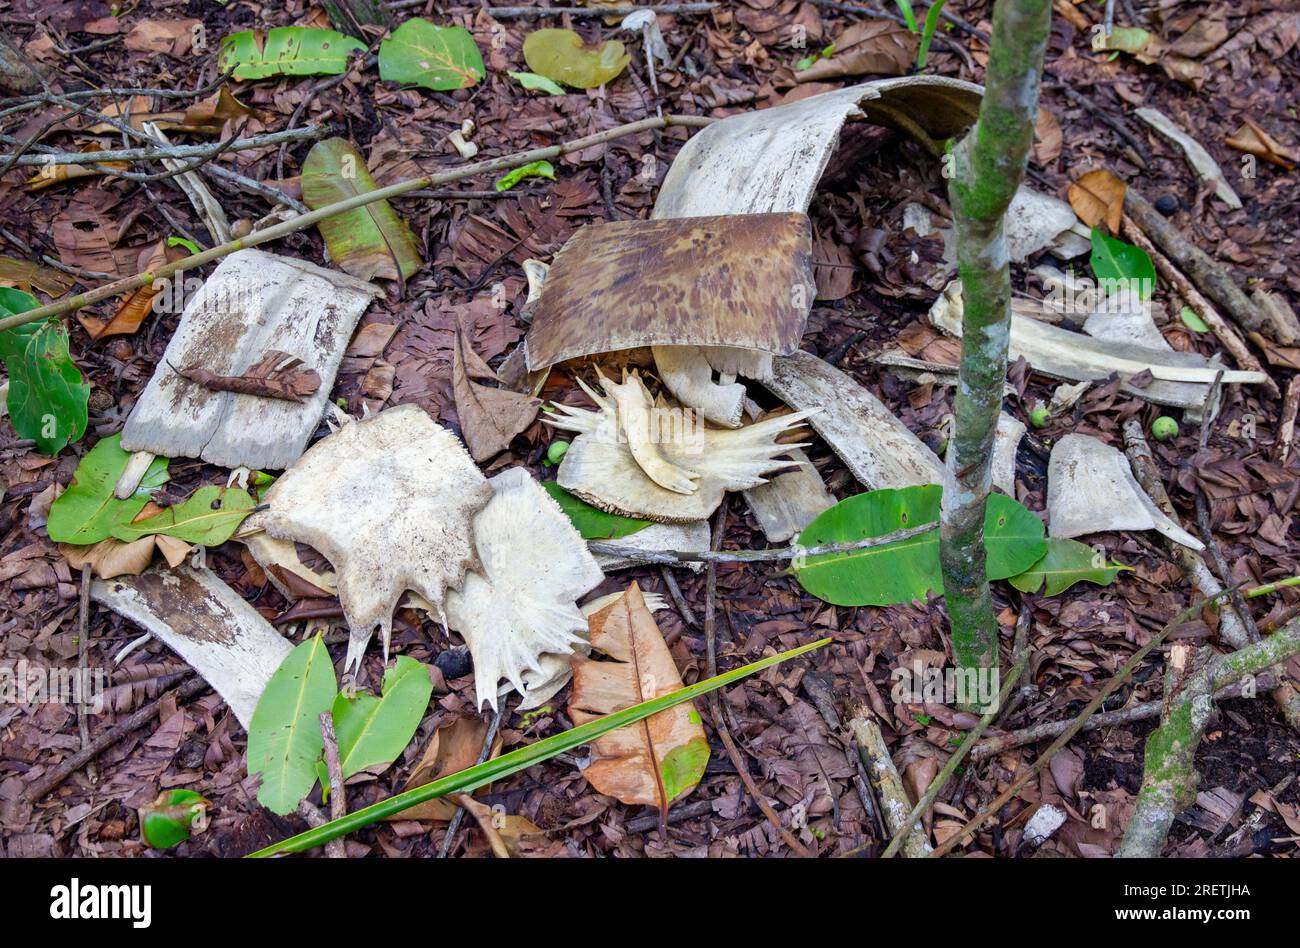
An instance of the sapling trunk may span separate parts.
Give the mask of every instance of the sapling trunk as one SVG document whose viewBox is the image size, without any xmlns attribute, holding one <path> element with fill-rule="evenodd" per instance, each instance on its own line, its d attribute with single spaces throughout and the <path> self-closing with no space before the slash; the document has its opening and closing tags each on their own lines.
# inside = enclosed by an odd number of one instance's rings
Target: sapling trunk
<svg viewBox="0 0 1300 948">
<path fill-rule="evenodd" d="M 983 533 L 985 507 L 991 484 L 992 451 L 1006 373 L 1010 319 L 1010 270 L 1003 217 L 1024 175 L 1035 123 L 1041 70 L 1050 24 L 1051 0 L 998 0 L 995 6 L 984 97 L 976 125 L 953 149 L 949 187 L 956 234 L 956 254 L 964 301 L 962 350 L 941 511 L 940 555 L 955 661 L 962 668 L 997 668 L 997 629 L 987 577 Z"/>
</svg>

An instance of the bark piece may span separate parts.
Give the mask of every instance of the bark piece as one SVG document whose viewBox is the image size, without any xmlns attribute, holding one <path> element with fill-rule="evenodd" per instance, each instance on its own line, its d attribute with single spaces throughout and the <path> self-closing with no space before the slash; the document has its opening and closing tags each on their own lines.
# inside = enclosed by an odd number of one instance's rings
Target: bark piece
<svg viewBox="0 0 1300 948">
<path fill-rule="evenodd" d="M 248 248 L 226 257 L 185 307 L 183 315 L 158 367 L 136 404 L 123 430 L 122 448 L 170 457 L 193 457 L 228 468 L 284 469 L 300 457 L 321 419 L 340 360 L 357 321 L 379 290 L 371 284 L 297 260 Z M 217 375 L 240 376 L 269 350 L 279 350 L 309 361 L 320 375 L 321 386 L 302 402 L 276 401 L 230 392 L 215 392 L 182 377 L 173 367 L 198 363 Z"/>
<path fill-rule="evenodd" d="M 187 661 L 225 700 L 246 730 L 268 680 L 292 649 L 291 643 L 283 637 L 239 595 L 208 569 L 179 568 L 175 570 L 149 570 L 139 576 L 94 581 L 91 586 L 92 598 L 154 634 Z"/>
<path fill-rule="evenodd" d="M 767 483 L 743 492 L 746 500 L 766 538 L 773 543 L 782 543 L 797 535 L 822 512 L 835 504 L 836 500 L 827 488 L 820 475 L 804 452 L 796 448 L 788 452 L 789 458 L 799 466 L 795 470 L 774 476 Z"/>
<path fill-rule="evenodd" d="M 214 373 L 197 361 L 178 370 L 178 374 L 213 391 L 220 391 L 300 402 L 320 389 L 320 377 L 315 371 L 305 366 L 302 359 L 279 350 L 271 350 L 239 376 L 225 376 Z"/>
<path fill-rule="evenodd" d="M 711 535 L 708 520 L 698 520 L 680 523 L 655 523 L 619 541 L 631 551 L 644 550 L 669 550 L 697 552 L 709 549 Z M 595 558 L 605 573 L 642 565 L 648 561 L 637 556 L 634 551 L 623 556 L 606 553 L 596 553 Z M 697 573 L 703 569 L 703 563 L 691 562 L 678 564 Z"/>
<path fill-rule="evenodd" d="M 525 693 L 524 673 L 540 670 L 539 658 L 545 653 L 570 654 L 588 625 L 575 602 L 605 579 L 572 523 L 557 504 L 524 468 L 512 468 L 490 479 L 493 496 L 472 522 L 479 563 L 466 575 L 459 591 L 451 590 L 446 597 L 447 625 L 461 634 L 473 655 L 477 705 L 497 708 L 498 684 L 503 678 L 514 689 Z"/>
<path fill-rule="evenodd" d="M 492 489 L 453 434 L 437 425 L 415 404 L 388 409 L 368 420 L 352 422 L 318 443 L 272 485 L 265 498 L 269 509 L 246 522 L 250 529 L 259 527 L 275 538 L 305 542 L 327 557 L 337 573 L 338 596 L 351 631 L 345 668 L 355 670 L 376 627 L 380 629 L 386 661 L 393 613 L 407 589 L 422 595 L 436 616 L 442 617 L 446 590 L 460 587 L 465 571 L 476 563 L 471 520 L 492 498 Z"/>
<path fill-rule="evenodd" d="M 591 354 L 654 345 L 734 345 L 784 354 L 797 348 L 812 302 L 811 225 L 803 213 L 729 215 L 676 220 L 628 221 L 591 225 L 579 230 L 556 255 L 546 278 L 527 339 L 527 360 L 530 371 Z M 806 293 L 793 292 L 796 287 L 807 287 Z"/>
<path fill-rule="evenodd" d="M 613 661 L 573 658 L 574 687 L 569 706 L 570 716 L 578 725 L 685 687 L 681 676 L 637 584 L 633 583 L 622 597 L 589 618 L 591 647 Z M 688 702 L 596 739 L 591 745 L 591 762 L 582 773 L 595 789 L 628 804 L 654 805 L 665 815 L 670 804 L 688 794 L 700 780 L 709 756 L 709 747 L 699 715 Z"/>
<path fill-rule="evenodd" d="M 1050 536 L 1070 538 L 1099 532 L 1154 529 L 1170 539 L 1199 552 L 1205 546 L 1168 517 L 1140 487 L 1121 452 L 1090 436 L 1072 433 L 1064 436 L 1054 446 L 1049 460 L 1047 502 Z"/>
</svg>

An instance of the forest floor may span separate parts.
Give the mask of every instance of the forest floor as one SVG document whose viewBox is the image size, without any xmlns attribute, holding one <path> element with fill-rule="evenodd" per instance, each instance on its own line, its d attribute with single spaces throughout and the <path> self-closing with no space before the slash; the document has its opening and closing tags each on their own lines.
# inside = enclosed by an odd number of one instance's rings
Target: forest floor
<svg viewBox="0 0 1300 948">
<path fill-rule="evenodd" d="M 1117 25 L 1145 25 L 1170 43 L 1208 17 L 1247 41 L 1218 61 L 1206 55 L 1199 89 L 1125 54 L 1093 53 L 1088 32 L 1055 14 L 1046 59 L 1040 128 L 1027 183 L 1059 198 L 1083 171 L 1105 166 L 1146 196 L 1175 201 L 1169 222 L 1241 277 L 1300 305 L 1296 242 L 1300 189 L 1297 172 L 1260 161 L 1253 178 L 1226 142 L 1248 116 L 1284 144 L 1300 143 L 1293 93 L 1300 87 L 1299 17 L 1275 0 L 1219 5 L 1128 0 L 1117 5 Z M 472 7 L 398 10 L 467 26 L 484 52 L 488 76 L 477 87 L 445 94 L 380 82 L 374 70 L 354 70 L 340 85 L 294 77 L 232 85 L 238 99 L 262 113 L 245 134 L 314 121 L 355 142 L 380 185 L 458 165 L 446 134 L 472 117 L 480 158 L 553 144 L 664 112 L 717 117 L 770 106 L 881 74 L 796 84 L 792 65 L 874 11 L 796 0 L 743 0 L 704 13 L 659 16 L 673 64 L 650 90 L 638 42 L 629 68 L 606 88 L 551 97 L 524 92 L 505 72 L 523 69 L 523 35 L 565 19 L 495 18 Z M 895 702 L 891 671 L 951 655 L 943 599 L 886 608 L 839 608 L 807 595 L 776 563 L 720 565 L 716 641 L 720 670 L 826 635 L 834 644 L 723 691 L 723 714 L 755 783 L 804 846 L 819 855 L 881 851 L 888 839 L 846 723 L 859 706 L 874 711 L 907 787 L 924 789 L 975 718 L 945 705 Z M 413 402 L 458 431 L 451 371 L 454 327 L 470 323 L 475 350 L 495 366 L 525 333 L 523 259 L 550 257 L 585 223 L 647 218 L 663 177 L 690 128 L 630 136 L 556 160 L 557 181 L 532 180 L 494 195 L 490 176 L 460 182 L 442 196 L 395 199 L 431 264 L 370 307 L 362 323 L 397 326 L 381 357 L 347 357 L 332 392 L 354 413 Z M 109 710 L 88 719 L 92 739 L 140 708 L 161 701 L 158 717 L 114 744 L 43 799 L 27 801 L 23 790 L 82 745 L 74 708 L 0 704 L 0 855 L 156 856 L 140 842 L 136 811 L 167 787 L 195 789 L 213 802 L 211 826 L 173 853 L 236 857 L 305 828 L 262 808 L 244 764 L 245 732 L 213 691 L 181 703 L 169 692 L 191 672 L 155 639 L 114 668 Z M 904 378 L 871 358 L 884 347 L 923 335 L 939 242 L 904 228 L 902 205 L 948 206 L 940 164 L 900 134 L 852 129 L 853 161 L 834 161 L 811 207 L 818 258 L 844 262 L 824 272 L 802 347 L 831 360 L 880 397 L 929 446 L 939 448 L 952 386 Z M 72 353 L 93 386 L 87 438 L 51 459 L 0 424 L 0 662 L 76 663 L 80 574 L 69 567 L 43 529 L 53 495 L 94 440 L 119 431 L 177 325 L 177 315 L 152 316 L 136 334 L 95 341 L 72 319 Z M 1195 596 L 1152 533 L 1089 536 L 1131 569 L 1106 588 L 1082 583 L 1051 599 L 994 586 L 1005 657 L 1022 603 L 1032 611 L 1027 695 L 993 733 L 1075 716 L 1108 677 Z M 789 855 L 788 845 L 755 806 L 700 701 L 714 752 L 701 785 L 672 811 L 666 839 L 653 809 L 624 805 L 594 790 L 567 754 L 497 783 L 475 798 L 525 816 L 543 830 L 527 854 L 552 856 Z M 1300 573 L 1300 450 L 1275 460 L 1281 401 L 1259 386 L 1231 386 L 1203 451 L 1197 424 L 1152 449 L 1183 523 L 1195 525 L 1195 494 L 1209 499 L 1214 535 L 1236 580 L 1256 584 Z M 329 24 L 312 4 L 149 0 L 126 4 L 120 32 L 87 32 L 109 9 L 95 0 L 0 1 L 5 34 L 49 67 L 62 89 L 125 86 L 199 89 L 216 78 L 215 56 L 177 40 L 172 54 L 131 50 L 123 39 L 137 22 L 200 20 L 210 40 L 249 27 Z M 19 168 L 0 178 L 0 251 L 21 260 L 55 259 L 82 288 L 137 271 L 141 254 L 171 234 L 214 243 L 184 195 L 169 183 L 90 177 L 31 192 Z M 1167 855 L 1295 856 L 1300 839 L 1300 743 L 1265 693 L 1223 702 L 1196 756 L 1204 797 L 1170 833 Z M 999 857 L 1112 855 L 1141 782 L 1146 721 L 1083 732 L 958 852 Z M 1016 500 L 1043 511 L 1049 444 L 1072 431 L 1122 446 L 1125 420 L 1149 424 L 1162 410 L 1112 384 L 1094 384 L 1075 405 L 1026 437 L 1017 459 Z M 926 830 L 939 842 L 998 795 L 1045 745 L 1041 741 L 968 764 L 941 795 Z M 400 790 L 433 730 L 475 712 L 473 675 L 438 676 L 432 711 L 403 758 L 381 776 L 348 786 L 350 810 Z M 208 551 L 208 565 L 282 631 L 301 631 L 288 602 L 236 542 Z M 1180 151 L 1131 116 L 1135 107 L 1156 107 L 1192 134 L 1220 164 L 1245 207 L 1231 211 L 1198 180 Z M 429 856 L 441 849 L 447 824 L 397 820 L 349 836 L 350 855 Z M 942 28 L 924 72 L 982 82 L 987 44 L 969 31 Z M 277 148 L 227 153 L 220 160 L 249 178 L 293 192 L 309 142 L 295 142 L 278 163 Z M 394 625 L 392 651 L 429 663 L 456 643 L 425 615 L 403 609 Z M 705 677 L 705 631 L 671 608 L 656 615 L 685 681 Z M 570 727 L 562 695 L 542 714 L 506 713 L 500 726 L 506 751 Z M 88 664 L 103 668 L 140 630 L 106 609 L 91 608 Z M 1105 706 L 1106 711 L 1161 698 L 1164 650 L 1156 650 Z M 1173 348 L 1213 354 L 1219 343 L 1179 320 L 1180 301 L 1162 285 L 1160 329 Z M 483 470 L 526 465 L 539 475 L 551 432 L 537 421 Z M 1021 419 L 1059 383 L 1014 364 L 1007 410 Z M 738 496 L 723 516 L 722 550 L 769 545 Z M 837 498 L 861 489 L 828 445 L 816 438 L 809 454 Z M 1038 849 L 1023 841 L 1026 816 L 1048 802 L 1067 813 L 1066 824 Z M 174 498 L 225 473 L 179 458 L 165 493 Z M 323 242 L 314 227 L 273 244 L 274 252 L 326 264 Z M 272 209 L 263 196 L 219 190 L 228 218 L 256 222 Z M 56 106 L 0 120 L 1 130 L 22 140 L 60 112 Z M 658 567 L 611 575 L 598 592 L 622 590 L 629 580 L 667 595 Z M 1251 601 L 1261 625 L 1300 603 L 1300 588 Z M 951 0 L 946 10 L 987 36 L 991 4 Z M 451 847 L 452 855 L 488 855 L 485 835 L 469 820 Z M 675 572 L 694 617 L 704 614 L 704 573 Z M 1213 616 L 1187 623 L 1175 637 L 1192 645 L 1217 642 Z M 555 371 L 543 396 L 577 402 L 571 378 Z M 573 18 L 571 25 L 592 40 L 615 35 L 599 18 Z M 1149 154 L 1148 167 L 1104 118 L 1121 123 Z M 1100 24 L 1103 6 L 1086 1 L 1073 9 L 1083 22 Z M 383 677 L 378 647 L 366 655 L 366 680 Z M 1022 295 L 1038 289 L 1017 265 L 1012 282 Z M 111 300 L 82 314 L 111 315 Z M 1291 371 L 1269 369 L 1284 390 Z M 51 140 L 81 147 L 65 129 Z M 807 48 L 791 48 L 796 23 Z"/>
</svg>

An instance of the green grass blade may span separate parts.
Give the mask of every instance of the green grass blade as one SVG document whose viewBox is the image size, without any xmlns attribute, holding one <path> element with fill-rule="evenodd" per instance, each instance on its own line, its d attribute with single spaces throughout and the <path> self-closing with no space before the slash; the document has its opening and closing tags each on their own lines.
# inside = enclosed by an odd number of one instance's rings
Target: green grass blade
<svg viewBox="0 0 1300 948">
<path fill-rule="evenodd" d="M 918 32 L 918 26 L 912 5 L 910 0 L 895 0 L 896 3 L 906 22 L 908 29 L 913 33 Z"/>
<path fill-rule="evenodd" d="M 404 792 L 251 854 L 250 859 L 308 850 L 396 814 L 417 804 L 452 793 L 466 792 L 504 778 L 617 729 L 740 680 L 752 674 L 811 651 L 828 643 L 830 638 L 820 640 L 715 676 L 684 688 L 608 715 L 476 766 Z"/>
<path fill-rule="evenodd" d="M 935 0 L 928 10 L 926 16 L 918 50 L 916 66 L 919 71 L 924 67 L 930 46 L 938 25 L 945 0 Z M 913 32 L 915 32 L 915 25 L 913 24 Z"/>
</svg>

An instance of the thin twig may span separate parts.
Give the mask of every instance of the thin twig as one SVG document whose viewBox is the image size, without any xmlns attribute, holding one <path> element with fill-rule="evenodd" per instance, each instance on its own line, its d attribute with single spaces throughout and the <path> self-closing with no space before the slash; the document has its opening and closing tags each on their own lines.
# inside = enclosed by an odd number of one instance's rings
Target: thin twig
<svg viewBox="0 0 1300 948">
<path fill-rule="evenodd" d="M 827 554 L 850 552 L 878 547 L 908 539 L 937 529 L 937 523 L 928 523 L 902 529 L 882 536 L 865 538 L 857 541 L 808 547 L 796 545 L 757 550 L 723 551 L 681 551 L 644 549 L 607 541 L 589 541 L 588 546 L 592 552 L 630 558 L 645 564 L 665 564 L 699 562 L 708 563 L 743 563 L 792 560 Z"/>
<path fill-rule="evenodd" d="M 321 711 L 319 716 L 320 728 L 323 740 L 324 756 L 328 773 L 329 791 L 330 819 L 337 820 L 346 815 L 346 802 L 339 750 L 331 710 Z M 326 853 L 328 858 L 346 858 L 346 852 L 342 839 L 336 839 L 326 843 Z"/>
<path fill-rule="evenodd" d="M 991 803 L 978 812 L 975 816 L 934 850 L 931 857 L 940 857 L 948 853 L 1015 796 L 1029 780 L 1034 778 L 1075 735 L 1113 692 L 1129 678 L 1146 656 L 1170 634 L 1199 612 L 1211 600 L 1204 599 L 1185 609 L 1161 630 L 1144 646 L 1135 652 L 1051 745 L 1032 763 L 1028 769 Z"/>
<path fill-rule="evenodd" d="M 492 718 L 487 729 L 482 746 L 475 765 L 482 765 L 488 758 L 504 713 L 504 706 L 498 698 L 499 705 Z M 437 858 L 446 858 L 449 854 L 454 841 L 464 817 L 465 810 L 458 805 L 449 823 L 438 853 Z"/>
<path fill-rule="evenodd" d="M 21 155 L 14 162 L 17 167 L 56 164 L 98 165 L 105 162 L 154 161 L 164 158 L 183 159 L 209 159 L 225 151 L 242 151 L 266 147 L 288 141 L 318 138 L 327 133 L 328 129 L 314 125 L 240 139 L 230 139 L 202 145 L 180 145 L 122 149 L 88 152 L 63 152 L 43 149 L 39 155 Z M 0 140 L 10 142 L 15 141 L 11 136 L 0 136 Z"/>
<path fill-rule="evenodd" d="M 403 181 L 331 204 L 203 252 L 133 276 L 102 285 L 92 290 L 22 313 L 0 319 L 0 332 L 21 325 L 71 313 L 83 307 L 130 291 L 159 279 L 168 278 L 180 269 L 191 270 L 240 250 L 266 243 L 299 231 L 344 212 L 405 193 L 465 179 L 476 175 L 494 173 L 540 160 L 549 160 L 640 132 L 671 127 L 701 127 L 712 123 L 715 119 L 699 116 L 666 115 L 641 120 L 563 143 L 460 166 L 452 170 Z"/>
<path fill-rule="evenodd" d="M 86 563 L 81 567 L 78 619 L 78 672 L 83 689 L 87 681 L 88 655 L 88 626 L 90 591 L 93 568 L 90 563 Z M 80 745 L 83 752 L 90 743 L 89 729 L 85 707 L 87 696 L 83 693 L 82 698 L 77 707 L 77 716 Z M 88 763 L 88 776 L 93 784 L 97 778 L 94 761 Z"/>
<path fill-rule="evenodd" d="M 735 743 L 725 721 L 718 692 L 714 690 L 707 698 L 715 729 L 740 779 L 764 816 L 794 853 L 806 858 L 814 855 L 786 828 L 768 801 L 755 784 L 747 763 Z M 716 645 L 716 562 L 709 562 L 706 568 L 706 591 L 703 623 L 706 642 L 706 665 L 708 678 L 717 676 Z M 726 525 L 727 504 L 725 495 L 714 525 L 711 545 L 715 549 L 720 546 Z M 660 829 L 666 843 L 667 839 L 666 824 Z"/>
</svg>

